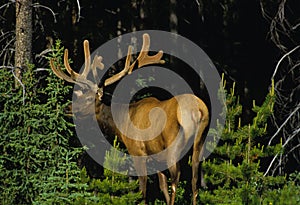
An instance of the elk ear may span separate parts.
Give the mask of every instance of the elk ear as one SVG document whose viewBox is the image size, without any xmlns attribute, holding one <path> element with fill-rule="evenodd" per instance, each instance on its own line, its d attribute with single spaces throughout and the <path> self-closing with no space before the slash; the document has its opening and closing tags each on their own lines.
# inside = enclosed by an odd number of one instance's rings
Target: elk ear
<svg viewBox="0 0 300 205">
<path fill-rule="evenodd" d="M 77 98 L 78 97 L 79 97 L 83 95 L 83 92 L 81 90 L 78 90 L 74 91 L 74 92 Z"/>
</svg>

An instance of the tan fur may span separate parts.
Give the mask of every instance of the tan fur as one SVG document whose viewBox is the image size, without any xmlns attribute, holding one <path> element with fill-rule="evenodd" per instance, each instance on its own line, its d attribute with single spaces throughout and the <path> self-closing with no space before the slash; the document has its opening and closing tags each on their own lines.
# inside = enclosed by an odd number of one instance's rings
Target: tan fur
<svg viewBox="0 0 300 205">
<path fill-rule="evenodd" d="M 178 137 L 183 137 L 183 140 L 180 146 L 184 147 L 187 142 L 193 137 L 194 139 L 192 162 L 193 166 L 193 177 L 192 181 L 193 193 L 193 204 L 196 204 L 196 197 L 198 193 L 197 185 L 199 163 L 203 153 L 202 150 L 205 138 L 203 135 L 204 130 L 207 126 L 209 121 L 209 112 L 204 102 L 194 95 L 188 94 L 183 94 L 164 101 L 160 101 L 153 97 L 143 99 L 136 103 L 130 104 L 129 107 L 130 119 L 137 128 L 144 129 L 150 126 L 149 114 L 152 109 L 159 107 L 167 114 L 167 120 L 165 126 L 161 133 L 152 140 L 146 141 L 140 141 L 134 140 L 119 131 L 114 123 L 109 106 L 107 106 L 100 102 L 97 102 L 96 114 L 98 122 L 101 128 L 108 130 L 110 135 L 117 135 L 127 148 L 129 153 L 134 156 L 145 156 L 158 153 L 170 146 L 177 136 L 181 127 L 183 130 L 183 134 Z M 171 194 L 171 200 L 168 194 L 166 182 L 164 174 L 159 171 L 160 186 L 168 204 L 174 204 L 176 189 L 180 175 L 179 164 L 177 163 L 170 165 L 170 169 L 172 185 Z M 140 183 L 140 188 L 145 198 L 146 198 L 146 184 L 147 178 L 145 177 L 139 177 Z M 145 170 L 145 176 L 146 176 L 145 165 L 146 162 L 138 162 L 139 169 Z M 171 149 L 171 153 L 167 153 L 167 158 L 174 156 L 177 150 Z M 126 127 L 129 119 L 122 116 L 121 117 L 124 121 L 124 126 Z M 155 122 L 160 123 L 161 116 L 155 116 Z M 120 105 L 120 110 L 124 106 L 129 106 L 127 105 Z M 120 115 L 125 114 L 120 111 Z M 157 127 L 154 123 L 153 127 Z"/>
<path fill-rule="evenodd" d="M 168 100 L 162 101 L 152 97 L 143 99 L 138 102 L 128 105 L 120 104 L 116 106 L 117 115 L 113 119 L 110 107 L 101 102 L 103 91 L 103 87 L 99 87 L 96 82 L 98 78 L 97 71 L 98 67 L 101 71 L 104 67 L 101 56 L 96 55 L 91 63 L 89 47 L 89 43 L 86 39 L 84 42 L 85 64 L 84 71 L 80 74 L 75 72 L 68 63 L 68 50 L 65 50 L 64 59 L 64 64 L 69 75 L 63 72 L 60 67 L 55 65 L 55 59 L 50 59 L 50 65 L 54 73 L 60 78 L 80 86 L 85 92 L 75 92 L 78 98 L 72 109 L 74 114 L 78 117 L 85 117 L 96 114 L 97 121 L 103 132 L 114 137 L 116 134 L 125 145 L 130 155 L 135 156 L 147 156 L 160 153 L 166 150 L 164 158 L 160 159 L 166 162 L 169 168 L 171 179 L 171 198 L 168 192 L 167 178 L 162 172 L 158 172 L 160 188 L 165 196 L 166 201 L 168 205 L 173 205 L 175 200 L 176 190 L 180 176 L 180 171 L 178 158 L 189 141 L 193 139 L 192 177 L 193 205 L 196 205 L 196 200 L 198 192 L 197 185 L 199 164 L 203 154 L 203 146 L 205 139 L 203 133 L 209 122 L 209 112 L 204 102 L 193 94 L 184 94 L 176 96 Z M 152 56 L 148 55 L 150 44 L 150 38 L 148 34 L 144 34 L 142 48 L 140 53 L 136 60 L 131 63 L 131 55 L 132 47 L 129 46 L 124 69 L 120 72 L 105 80 L 104 87 L 116 82 L 126 75 L 130 74 L 135 67 L 140 67 L 157 63 L 161 64 L 165 62 L 162 60 L 163 52 L 161 51 Z M 139 183 L 143 196 L 146 202 L 146 195 L 147 173 L 145 160 L 134 160 L 135 168 L 139 174 Z M 87 77 L 91 71 L 95 81 L 88 80 Z M 128 113 L 125 112 L 129 105 Z"/>
</svg>

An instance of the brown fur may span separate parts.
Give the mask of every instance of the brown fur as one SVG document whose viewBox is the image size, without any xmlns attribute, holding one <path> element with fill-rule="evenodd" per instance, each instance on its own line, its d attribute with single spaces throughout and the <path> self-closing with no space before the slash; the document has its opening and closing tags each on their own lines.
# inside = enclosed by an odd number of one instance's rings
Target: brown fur
<svg viewBox="0 0 300 205">
<path fill-rule="evenodd" d="M 208 110 L 204 102 L 194 95 L 190 94 L 183 94 L 164 101 L 160 101 L 152 97 L 143 99 L 135 103 L 128 105 L 118 105 L 118 116 L 121 120 L 123 128 L 128 132 L 122 133 L 117 128 L 112 117 L 111 107 L 104 104 L 97 97 L 96 104 L 96 117 L 99 125 L 104 133 L 111 135 L 117 135 L 127 148 L 130 155 L 137 156 L 146 156 L 159 153 L 169 147 L 174 141 L 176 137 L 180 137 L 180 148 L 175 146 L 167 152 L 167 159 L 178 156 L 179 153 L 190 139 L 194 138 L 192 162 L 192 168 L 193 176 L 192 180 L 193 204 L 196 204 L 196 199 L 198 192 L 197 185 L 199 164 L 203 153 L 203 145 L 205 138 L 202 133 L 207 126 L 209 121 L 209 115 Z M 162 123 L 162 116 L 155 114 L 160 114 L 159 112 L 153 114 L 154 124 L 150 124 L 149 112 L 155 108 L 161 108 L 165 113 L 167 117 L 166 123 L 160 134 L 153 139 L 147 141 L 135 140 L 126 135 L 134 134 L 130 132 L 129 121 L 130 120 L 136 128 L 145 129 L 150 126 L 154 129 L 160 126 L 156 125 Z M 174 204 L 177 185 L 179 181 L 180 174 L 179 163 L 174 160 L 174 164 L 169 165 L 169 170 L 171 177 L 171 197 L 169 196 L 166 176 L 162 172 L 158 172 L 160 188 L 164 194 L 168 204 Z M 141 173 L 145 173 L 145 175 L 139 177 L 140 187 L 144 197 L 146 199 L 147 170 L 146 169 L 145 161 L 135 162 L 135 168 Z M 79 110 L 75 110 L 77 115 L 85 115 L 94 114 L 88 112 L 91 108 L 81 105 Z M 129 113 L 130 119 L 124 115 L 123 111 L 125 107 L 129 107 Z M 86 93 L 78 98 L 88 98 L 90 94 Z M 94 106 L 94 104 L 81 99 L 87 105 Z M 181 127 L 183 132 L 178 136 Z M 140 136 L 142 140 L 144 136 Z"/>
<path fill-rule="evenodd" d="M 193 205 L 196 205 L 196 200 L 198 192 L 197 185 L 199 164 L 203 154 L 203 146 L 205 139 L 203 133 L 209 122 L 209 112 L 204 102 L 194 95 L 190 94 L 179 95 L 165 101 L 160 101 L 154 97 L 142 99 L 138 102 L 127 105 L 118 105 L 116 119 L 113 119 L 110 107 L 102 103 L 103 87 L 99 87 L 96 82 L 98 78 L 97 72 L 97 68 L 102 70 L 104 67 L 101 56 L 96 55 L 91 63 L 89 47 L 89 43 L 86 39 L 84 42 L 85 64 L 84 71 L 80 74 L 75 72 L 68 63 L 68 49 L 65 50 L 64 59 L 64 64 L 69 75 L 63 72 L 59 66 L 55 66 L 55 60 L 51 59 L 50 64 L 53 71 L 58 77 L 67 81 L 78 85 L 84 90 L 88 89 L 88 92 L 75 92 L 78 98 L 72 109 L 73 113 L 82 117 L 96 114 L 97 121 L 103 132 L 109 135 L 117 135 L 125 145 L 130 155 L 135 156 L 147 156 L 165 151 L 163 160 L 168 164 L 171 180 L 171 198 L 168 192 L 167 178 L 162 172 L 158 172 L 160 188 L 165 196 L 167 204 L 173 205 L 175 200 L 176 190 L 180 175 L 180 170 L 178 160 L 181 153 L 189 140 L 193 138 L 192 177 Z M 152 56 L 148 55 L 150 44 L 150 36 L 144 33 L 142 49 L 136 60 L 131 63 L 131 55 L 132 47 L 129 46 L 124 69 L 120 72 L 105 80 L 104 86 L 110 85 L 119 80 L 126 75 L 130 74 L 135 67 L 141 68 L 143 66 L 159 63 L 160 64 L 165 62 L 161 59 L 163 55 L 162 50 Z M 139 183 L 144 199 L 146 199 L 146 190 L 147 178 L 146 161 L 134 159 L 135 170 L 139 173 Z M 91 71 L 95 81 L 88 80 L 87 76 Z M 153 138 L 149 139 L 149 134 L 155 133 Z M 125 111 L 129 105 L 128 114 Z M 97 94 L 95 103 L 95 92 Z M 118 122 L 119 128 L 115 123 Z"/>
</svg>

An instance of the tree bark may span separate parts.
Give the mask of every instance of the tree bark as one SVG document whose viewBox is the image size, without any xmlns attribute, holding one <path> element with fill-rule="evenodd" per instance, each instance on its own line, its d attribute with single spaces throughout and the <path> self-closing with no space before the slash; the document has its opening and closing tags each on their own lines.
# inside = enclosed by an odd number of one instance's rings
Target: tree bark
<svg viewBox="0 0 300 205">
<path fill-rule="evenodd" d="M 177 2 L 176 0 L 170 0 L 170 14 L 169 18 L 170 24 L 170 32 L 174 33 L 178 33 L 178 21 L 177 14 L 176 10 Z"/>
<path fill-rule="evenodd" d="M 32 52 L 32 0 L 16 0 L 16 28 L 15 32 L 16 32 L 15 55 L 15 74 L 16 76 L 20 81 L 21 77 L 21 71 L 27 67 L 28 63 L 32 63 L 32 56 L 31 58 Z M 15 86 L 18 87 L 19 83 L 17 79 L 16 80 Z"/>
</svg>

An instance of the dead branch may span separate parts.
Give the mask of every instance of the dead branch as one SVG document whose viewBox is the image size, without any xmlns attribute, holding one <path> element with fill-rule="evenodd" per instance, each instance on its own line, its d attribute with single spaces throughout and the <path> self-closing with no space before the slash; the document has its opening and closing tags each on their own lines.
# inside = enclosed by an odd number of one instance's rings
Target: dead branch
<svg viewBox="0 0 300 205">
<path fill-rule="evenodd" d="M 52 9 L 44 5 L 42 5 L 39 3 L 34 3 L 32 6 L 35 8 L 39 8 L 37 7 L 43 8 L 49 11 L 50 11 L 50 12 L 52 15 L 54 19 L 54 23 L 57 23 L 56 15 L 57 15 Z"/>
<path fill-rule="evenodd" d="M 280 60 L 278 62 L 273 73 L 272 78 L 273 80 L 277 72 L 282 61 L 288 56 L 299 48 L 300 48 L 300 45 L 299 45 L 297 46 L 290 51 L 286 53 L 286 54 L 282 56 Z"/>
</svg>

